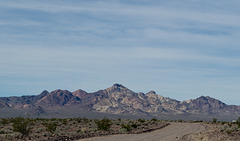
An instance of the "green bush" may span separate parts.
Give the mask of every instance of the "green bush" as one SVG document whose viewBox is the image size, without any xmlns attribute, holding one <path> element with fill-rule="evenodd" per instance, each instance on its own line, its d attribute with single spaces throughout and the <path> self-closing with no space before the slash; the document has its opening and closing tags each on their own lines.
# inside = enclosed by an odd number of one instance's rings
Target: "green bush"
<svg viewBox="0 0 240 141">
<path fill-rule="evenodd" d="M 22 136 L 28 136 L 31 131 L 31 126 L 30 128 L 31 121 L 29 119 L 25 119 L 20 117 L 16 117 L 18 118 L 13 119 L 13 126 L 12 124 L 13 128 L 13 132 L 14 131 L 18 132 L 22 134 Z"/>
<path fill-rule="evenodd" d="M 95 120 L 96 125 L 97 123 L 98 130 L 102 130 L 106 131 L 110 130 L 110 128 L 112 124 L 111 120 L 107 118 L 105 118 L 101 120 Z"/>
</svg>

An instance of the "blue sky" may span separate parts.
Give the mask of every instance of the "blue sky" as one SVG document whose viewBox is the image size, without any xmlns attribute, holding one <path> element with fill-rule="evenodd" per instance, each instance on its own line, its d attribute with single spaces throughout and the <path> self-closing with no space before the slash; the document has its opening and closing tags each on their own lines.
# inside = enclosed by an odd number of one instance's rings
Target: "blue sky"
<svg viewBox="0 0 240 141">
<path fill-rule="evenodd" d="M 120 83 L 134 91 L 145 93 L 154 89 L 158 94 L 180 100 L 186 100 L 198 97 L 202 95 L 214 97 L 228 104 L 240 105 L 240 40 L 240 0 L 173 0 L 169 1 L 163 0 L 156 1 L 152 0 L 145 1 L 141 0 L 106 0 L 102 1 L 88 0 L 53 0 L 49 1 L 45 0 L 38 1 L 30 0 L 24 0 L 20 2 L 16 0 L 0 1 L 0 96 L 15 96 L 39 94 L 44 90 L 52 91 L 56 89 L 67 89 L 71 91 L 81 89 L 92 92 L 109 87 L 116 83 Z"/>
</svg>

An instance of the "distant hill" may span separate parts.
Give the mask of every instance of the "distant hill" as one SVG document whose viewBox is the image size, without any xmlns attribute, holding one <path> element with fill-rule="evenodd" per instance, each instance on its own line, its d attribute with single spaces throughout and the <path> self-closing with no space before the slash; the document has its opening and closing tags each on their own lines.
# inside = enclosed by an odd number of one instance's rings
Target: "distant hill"
<svg viewBox="0 0 240 141">
<path fill-rule="evenodd" d="M 38 95 L 17 97 L 0 97 L 0 107 L 1 117 L 27 116 L 36 117 L 74 117 L 85 116 L 91 118 L 97 118 L 103 116 L 109 116 L 115 118 L 119 117 L 142 118 L 151 118 L 155 117 L 161 119 L 172 119 L 195 120 L 210 120 L 213 118 L 217 118 L 221 120 L 230 120 L 235 119 L 240 116 L 240 106 L 228 105 L 216 99 L 206 96 L 202 96 L 198 98 L 185 101 L 180 101 L 159 95 L 152 91 L 145 94 L 143 93 L 138 93 L 134 92 L 120 84 L 114 84 L 112 87 L 92 93 L 88 93 L 83 90 L 79 90 L 72 92 L 65 90 L 56 90 L 51 92 L 45 91 Z"/>
</svg>

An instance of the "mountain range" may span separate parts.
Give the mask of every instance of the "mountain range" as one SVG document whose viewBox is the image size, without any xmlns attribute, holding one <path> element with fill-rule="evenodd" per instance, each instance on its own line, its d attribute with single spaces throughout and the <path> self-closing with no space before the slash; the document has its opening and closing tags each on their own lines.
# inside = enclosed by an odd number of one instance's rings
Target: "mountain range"
<svg viewBox="0 0 240 141">
<path fill-rule="evenodd" d="M 210 120 L 213 118 L 217 118 L 220 120 L 233 120 L 240 116 L 240 106 L 232 105 L 228 105 L 218 100 L 208 96 L 202 96 L 198 98 L 185 101 L 180 101 L 159 95 L 152 91 L 145 94 L 143 93 L 137 93 L 127 88 L 120 84 L 114 84 L 112 87 L 92 93 L 89 93 L 80 89 L 73 92 L 66 90 L 61 90 L 59 89 L 51 92 L 45 91 L 38 95 L 15 97 L 0 97 L 0 117 L 28 116 L 35 117 L 47 117 L 45 118 L 54 117 L 60 118 L 69 117 L 78 117 L 99 118 L 103 116 L 107 116 L 115 118 L 119 117 L 134 118 L 153 118 L 173 120 L 173 119 L 194 120 Z"/>
</svg>

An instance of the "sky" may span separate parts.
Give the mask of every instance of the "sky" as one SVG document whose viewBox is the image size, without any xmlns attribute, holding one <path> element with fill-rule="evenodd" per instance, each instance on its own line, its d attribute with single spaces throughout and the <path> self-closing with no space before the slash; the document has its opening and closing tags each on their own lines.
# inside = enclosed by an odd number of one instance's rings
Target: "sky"
<svg viewBox="0 0 240 141">
<path fill-rule="evenodd" d="M 147 92 L 154 90 L 157 94 L 179 100 L 193 99 L 202 96 L 210 96 L 229 104 L 240 105 L 240 4 L 239 0 L 145 0 L 106 0 L 102 1 L 96 0 L 24 0 L 20 1 L 16 0 L 6 1 L 0 0 L 0 97 L 11 96 L 34 95 L 40 94 L 44 90 L 52 91 L 58 89 L 73 91 L 80 89 L 91 92 L 110 87 L 115 83 L 119 83 L 136 92 Z"/>
</svg>

